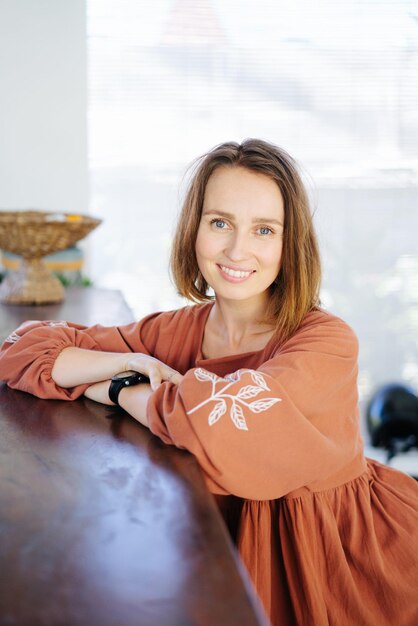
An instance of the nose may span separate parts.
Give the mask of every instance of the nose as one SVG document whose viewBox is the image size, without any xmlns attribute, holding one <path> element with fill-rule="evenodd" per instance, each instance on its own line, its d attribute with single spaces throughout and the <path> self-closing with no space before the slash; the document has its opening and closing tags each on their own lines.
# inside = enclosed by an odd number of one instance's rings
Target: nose
<svg viewBox="0 0 418 626">
<path fill-rule="evenodd" d="M 248 259 L 250 255 L 250 245 L 247 237 L 245 233 L 241 233 L 235 230 L 228 239 L 228 242 L 225 251 L 226 256 L 232 261 L 236 261 L 236 262 Z"/>
</svg>

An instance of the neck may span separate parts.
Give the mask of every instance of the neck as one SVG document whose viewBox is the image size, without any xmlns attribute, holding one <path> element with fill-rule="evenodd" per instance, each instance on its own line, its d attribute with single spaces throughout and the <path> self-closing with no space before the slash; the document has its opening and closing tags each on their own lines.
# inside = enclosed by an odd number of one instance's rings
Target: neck
<svg viewBox="0 0 418 626">
<path fill-rule="evenodd" d="M 266 306 L 266 302 L 227 301 L 216 299 L 215 303 L 212 310 L 212 321 L 213 325 L 224 339 L 225 343 L 234 350 L 247 340 L 256 336 L 272 331 L 272 325 L 262 322 L 265 312 Z"/>
</svg>

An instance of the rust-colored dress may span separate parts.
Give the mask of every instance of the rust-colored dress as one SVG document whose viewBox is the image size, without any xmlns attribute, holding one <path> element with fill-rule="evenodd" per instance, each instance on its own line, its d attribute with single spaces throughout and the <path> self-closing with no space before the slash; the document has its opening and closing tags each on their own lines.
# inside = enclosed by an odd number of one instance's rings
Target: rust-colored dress
<svg viewBox="0 0 418 626">
<path fill-rule="evenodd" d="M 52 364 L 61 350 L 69 345 L 95 350 L 122 352 L 133 351 L 151 354 L 185 375 L 179 386 L 165 381 L 152 395 L 147 406 L 150 430 L 167 443 L 186 449 L 195 455 L 203 469 L 209 488 L 216 496 L 242 558 L 274 626 L 418 626 L 418 485 L 409 476 L 364 458 L 357 404 L 357 340 L 351 329 L 340 319 L 319 309 L 308 314 L 298 331 L 281 346 L 273 337 L 262 351 L 205 360 L 201 351 L 203 334 L 211 303 L 148 316 L 140 322 L 117 328 L 97 326 L 87 328 L 64 322 L 34 322 L 24 324 L 6 340 L 0 352 L 0 378 L 11 386 L 45 398 L 73 399 L 81 395 L 88 385 L 67 389 L 57 387 L 51 377 Z"/>
</svg>

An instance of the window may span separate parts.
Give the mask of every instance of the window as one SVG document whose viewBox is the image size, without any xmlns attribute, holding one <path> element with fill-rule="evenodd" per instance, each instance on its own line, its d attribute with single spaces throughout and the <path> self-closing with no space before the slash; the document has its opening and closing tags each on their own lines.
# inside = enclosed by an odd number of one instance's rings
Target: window
<svg viewBox="0 0 418 626">
<path fill-rule="evenodd" d="M 282 145 L 303 164 L 312 195 L 324 261 L 323 303 L 353 325 L 361 341 L 360 391 L 364 399 L 379 383 L 401 379 L 418 386 L 418 19 L 418 3 L 399 0 L 356 0 L 281 3 L 273 0 L 153 0 L 137 2 L 126 0 L 88 0 L 89 100 L 89 125 L 92 213 L 105 217 L 90 264 L 96 283 L 122 289 L 138 317 L 153 310 L 177 307 L 180 303 L 166 273 L 172 233 L 182 191 L 181 178 L 189 161 L 221 141 L 260 137 Z"/>
</svg>

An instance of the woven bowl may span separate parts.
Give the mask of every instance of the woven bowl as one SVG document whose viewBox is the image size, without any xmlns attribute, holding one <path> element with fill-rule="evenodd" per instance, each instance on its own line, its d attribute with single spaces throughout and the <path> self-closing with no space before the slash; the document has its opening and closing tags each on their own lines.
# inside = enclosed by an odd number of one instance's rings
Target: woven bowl
<svg viewBox="0 0 418 626">
<path fill-rule="evenodd" d="M 60 282 L 46 267 L 42 257 L 67 248 L 82 239 L 101 223 L 100 219 L 82 215 L 31 210 L 29 211 L 0 211 L 0 249 L 20 255 L 24 260 L 19 270 L 10 272 L 0 286 L 0 300 L 7 303 L 16 304 L 40 304 L 60 302 L 64 299 L 64 290 Z"/>
</svg>

